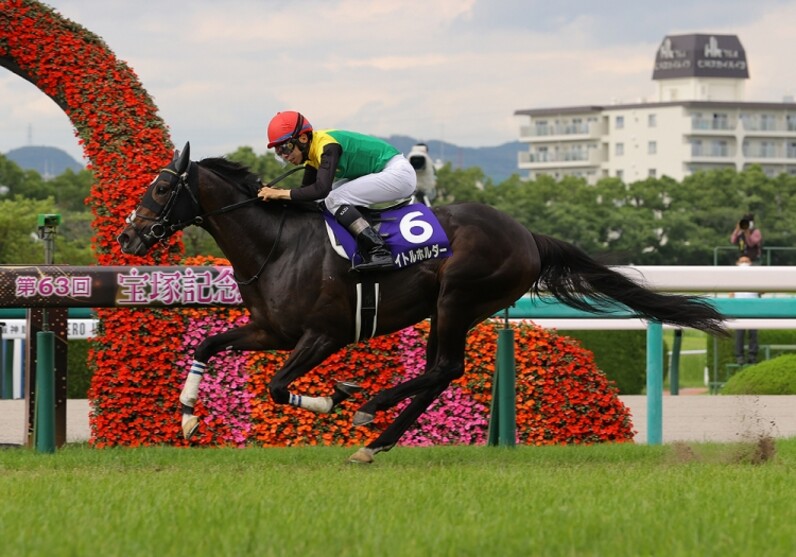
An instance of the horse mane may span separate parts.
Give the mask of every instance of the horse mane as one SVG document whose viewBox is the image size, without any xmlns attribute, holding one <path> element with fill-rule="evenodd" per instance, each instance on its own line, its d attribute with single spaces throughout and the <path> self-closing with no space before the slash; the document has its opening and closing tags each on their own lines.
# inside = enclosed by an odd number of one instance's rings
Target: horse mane
<svg viewBox="0 0 796 557">
<path fill-rule="evenodd" d="M 209 170 L 217 174 L 226 180 L 243 188 L 251 195 L 255 196 L 263 184 L 260 177 L 254 173 L 245 165 L 231 161 L 223 157 L 215 157 L 211 158 L 205 158 L 198 162 L 200 166 Z M 283 205 L 293 211 L 300 213 L 320 213 L 321 209 L 320 205 L 316 202 L 291 202 Z"/>
<path fill-rule="evenodd" d="M 229 181 L 244 187 L 249 192 L 256 193 L 261 186 L 261 178 L 255 174 L 245 165 L 231 161 L 223 157 L 204 158 L 197 163 L 203 167 L 214 172 L 223 178 Z"/>
</svg>

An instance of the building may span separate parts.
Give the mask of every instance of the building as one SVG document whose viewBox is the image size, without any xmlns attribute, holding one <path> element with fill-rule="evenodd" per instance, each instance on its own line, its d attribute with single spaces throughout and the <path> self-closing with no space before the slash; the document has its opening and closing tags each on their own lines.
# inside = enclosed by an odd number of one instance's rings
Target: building
<svg viewBox="0 0 796 557">
<path fill-rule="evenodd" d="M 656 54 L 653 77 L 656 87 L 656 101 L 602 106 L 579 106 L 517 110 L 514 115 L 529 119 L 520 129 L 520 141 L 528 144 L 528 151 L 519 153 L 519 170 L 531 180 L 545 173 L 559 179 L 568 176 L 581 176 L 592 184 L 603 177 L 616 177 L 628 182 L 666 175 L 678 181 L 697 171 L 732 167 L 739 171 L 753 164 L 759 164 L 769 176 L 784 173 L 796 174 L 796 105 L 791 98 L 781 102 L 744 102 L 744 82 L 750 77 L 745 51 L 735 35 L 690 34 L 666 36 Z"/>
</svg>

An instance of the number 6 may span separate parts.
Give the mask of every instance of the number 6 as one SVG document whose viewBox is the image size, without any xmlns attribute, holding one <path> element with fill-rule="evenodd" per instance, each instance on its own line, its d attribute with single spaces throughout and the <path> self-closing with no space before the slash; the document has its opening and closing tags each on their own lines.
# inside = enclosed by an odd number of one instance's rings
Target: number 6
<svg viewBox="0 0 796 557">
<path fill-rule="evenodd" d="M 423 213 L 419 211 L 413 211 L 405 215 L 401 220 L 399 226 L 400 232 L 403 238 L 409 242 L 415 244 L 421 244 L 429 240 L 433 234 L 433 227 L 427 222 L 421 219 Z M 415 233 L 414 230 L 420 228 L 420 233 Z"/>
</svg>

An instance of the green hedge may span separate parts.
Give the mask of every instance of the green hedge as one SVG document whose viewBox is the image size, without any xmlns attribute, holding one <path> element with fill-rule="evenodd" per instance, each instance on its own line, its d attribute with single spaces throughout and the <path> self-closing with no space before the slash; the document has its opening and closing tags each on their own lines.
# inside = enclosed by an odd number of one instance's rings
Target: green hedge
<svg viewBox="0 0 796 557">
<path fill-rule="evenodd" d="M 706 364 L 712 371 L 714 364 L 714 354 L 718 354 L 718 376 L 723 378 L 727 368 L 727 364 L 736 364 L 734 353 L 735 337 L 735 332 L 731 331 L 729 337 L 725 338 L 706 336 L 706 343 L 707 355 Z M 758 331 L 758 343 L 760 346 L 765 345 L 781 345 L 796 344 L 796 330 L 762 329 Z M 765 356 L 762 350 L 758 355 L 758 361 L 761 361 Z M 782 352 L 770 354 L 774 357 L 782 353 Z"/>
<path fill-rule="evenodd" d="M 796 354 L 786 354 L 745 368 L 733 375 L 721 389 L 719 394 L 732 395 L 789 395 L 796 394 Z"/>
<path fill-rule="evenodd" d="M 577 331 L 562 331 L 563 335 L 578 340 L 581 345 L 593 353 L 597 366 L 610 380 L 614 381 L 621 394 L 640 394 L 644 391 L 646 384 L 646 330 L 611 331 L 579 330 Z M 665 361 L 664 366 L 669 363 Z"/>
<path fill-rule="evenodd" d="M 89 341 L 84 339 L 73 339 L 68 341 L 67 366 L 67 398 L 72 399 L 86 399 L 91 380 L 91 374 L 87 365 L 87 354 L 89 346 Z"/>
</svg>

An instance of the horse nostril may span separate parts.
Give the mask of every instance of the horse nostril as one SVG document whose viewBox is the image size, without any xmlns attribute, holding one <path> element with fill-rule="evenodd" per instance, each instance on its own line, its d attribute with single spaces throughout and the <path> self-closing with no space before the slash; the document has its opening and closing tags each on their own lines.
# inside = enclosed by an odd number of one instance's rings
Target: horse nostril
<svg viewBox="0 0 796 557">
<path fill-rule="evenodd" d="M 129 238 L 126 233 L 121 233 L 117 238 L 117 242 L 120 244 L 122 248 L 126 248 L 129 242 Z"/>
</svg>

